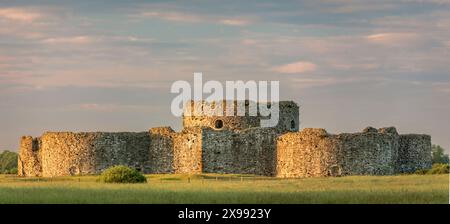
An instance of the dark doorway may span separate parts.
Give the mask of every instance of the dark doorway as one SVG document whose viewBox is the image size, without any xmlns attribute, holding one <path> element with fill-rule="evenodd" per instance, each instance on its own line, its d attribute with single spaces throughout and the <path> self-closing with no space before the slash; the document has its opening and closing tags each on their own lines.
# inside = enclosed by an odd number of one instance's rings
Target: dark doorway
<svg viewBox="0 0 450 224">
<path fill-rule="evenodd" d="M 294 120 L 291 120 L 291 128 L 290 126 L 291 130 L 295 130 L 296 126 L 296 124 Z"/>
</svg>

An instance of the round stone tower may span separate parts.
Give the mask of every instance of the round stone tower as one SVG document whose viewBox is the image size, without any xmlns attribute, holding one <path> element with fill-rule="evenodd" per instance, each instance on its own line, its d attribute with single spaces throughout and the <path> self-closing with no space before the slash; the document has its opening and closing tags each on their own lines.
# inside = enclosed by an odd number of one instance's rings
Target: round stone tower
<svg viewBox="0 0 450 224">
<path fill-rule="evenodd" d="M 261 127 L 260 123 L 262 119 L 269 119 L 262 116 L 258 111 L 258 104 L 255 102 L 246 100 L 244 101 L 218 101 L 214 102 L 198 101 L 192 101 L 185 106 L 183 117 L 183 127 L 209 127 L 218 130 L 242 130 L 252 128 Z M 275 128 L 281 133 L 288 131 L 299 131 L 299 107 L 294 101 L 282 101 L 277 104 L 279 104 L 279 122 Z M 238 112 L 238 106 L 246 109 L 240 115 Z M 271 107 L 270 102 L 268 106 L 269 109 Z"/>
</svg>

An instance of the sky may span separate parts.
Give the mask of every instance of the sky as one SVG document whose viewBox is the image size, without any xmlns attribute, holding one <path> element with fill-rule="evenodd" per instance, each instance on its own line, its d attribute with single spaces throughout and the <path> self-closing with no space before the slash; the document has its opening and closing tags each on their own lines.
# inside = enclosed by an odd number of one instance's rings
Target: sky
<svg viewBox="0 0 450 224">
<path fill-rule="evenodd" d="M 170 114 L 170 104 L 175 95 L 169 92 L 173 81 L 182 80 L 192 82 L 194 72 L 203 72 L 203 80 L 254 80 L 258 81 L 273 80 L 280 81 L 280 99 L 293 100 L 300 105 L 300 128 L 310 127 L 325 128 L 329 133 L 358 132 L 369 126 L 377 127 L 395 126 L 400 133 L 422 133 L 431 135 L 433 143 L 450 149 L 450 0 L 409 0 L 387 1 L 357 0 L 265 1 L 258 0 L 242 1 L 62 1 L 1 0 L 0 5 L 0 150 L 17 150 L 21 135 L 39 136 L 46 131 L 145 131 L 152 127 L 171 126 L 178 131 L 181 127 L 181 119 Z"/>
</svg>

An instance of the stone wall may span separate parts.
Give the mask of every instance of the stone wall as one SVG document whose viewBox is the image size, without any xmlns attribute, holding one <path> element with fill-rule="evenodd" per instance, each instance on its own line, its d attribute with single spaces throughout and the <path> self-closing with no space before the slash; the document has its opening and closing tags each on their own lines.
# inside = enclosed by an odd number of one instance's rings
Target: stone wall
<svg viewBox="0 0 450 224">
<path fill-rule="evenodd" d="M 293 132 L 284 134 L 277 139 L 277 149 L 276 156 L 277 160 L 276 173 L 276 177 L 302 177 L 325 176 L 328 172 L 328 167 L 337 163 L 338 158 L 334 156 L 335 152 L 330 150 L 336 149 L 324 147 L 327 145 L 326 138 L 328 137 L 328 133 L 323 129 L 309 129 L 304 129 L 300 132 Z"/>
<path fill-rule="evenodd" d="M 34 138 L 30 136 L 22 136 L 20 143 L 20 147 L 18 159 L 18 176 L 42 176 L 41 158 L 40 151 L 39 152 L 40 138 Z"/>
<path fill-rule="evenodd" d="M 149 132 L 131 133 L 113 133 L 95 132 L 91 133 L 49 132 L 38 138 L 27 136 L 22 138 L 18 162 L 19 176 L 54 176 L 96 174 L 111 166 L 122 165 L 133 167 L 145 173 L 227 173 L 250 174 L 284 177 L 311 177 L 353 175 L 388 175 L 397 173 L 412 172 L 418 169 L 426 169 L 431 167 L 431 138 L 427 135 L 399 135 L 394 127 L 378 129 L 368 127 L 360 133 L 331 135 L 323 129 L 305 129 L 299 132 L 290 132 L 280 135 L 276 128 L 251 128 L 243 130 L 216 130 L 205 127 L 189 127 L 175 133 L 170 127 L 152 128 Z"/>
<path fill-rule="evenodd" d="M 153 128 L 149 130 L 150 135 L 151 139 L 149 157 L 149 168 L 148 173 L 175 173 L 174 160 L 174 136 L 177 134 L 169 127 L 161 127 L 159 128 Z"/>
<path fill-rule="evenodd" d="M 277 169 L 276 176 L 281 177 L 314 177 L 329 176 L 352 175 L 391 175 L 396 173 L 409 172 L 419 169 L 429 168 L 431 165 L 431 140 L 430 136 L 424 135 L 399 135 L 394 127 L 378 129 L 368 127 L 361 133 L 347 134 L 347 133 L 335 135 L 329 134 L 323 129 L 305 129 L 300 132 L 294 132 L 285 134 L 279 137 L 277 141 Z"/>
<path fill-rule="evenodd" d="M 96 174 L 113 165 L 126 165 L 144 171 L 149 170 L 147 161 L 150 139 L 147 132 L 137 133 L 105 133 L 101 132 L 85 133 L 59 132 L 47 132 L 39 138 L 34 140 L 30 137 L 24 137 L 21 144 L 19 162 L 19 176 L 44 176 L 49 177 L 54 176 Z M 33 150 L 30 150 L 30 142 L 33 142 L 32 146 Z"/>
<path fill-rule="evenodd" d="M 432 157 L 431 159 L 431 138 L 429 135 L 411 134 L 405 135 L 400 135 L 399 143 L 398 158 L 396 166 L 396 171 L 400 173 L 409 173 L 413 172 L 418 169 L 429 169 L 431 166 Z"/>
<path fill-rule="evenodd" d="M 135 133 L 111 133 L 99 132 L 83 133 L 61 132 L 48 132 L 41 136 L 41 144 L 39 149 L 41 157 L 42 172 L 42 176 L 55 176 L 74 175 L 95 174 L 115 165 L 126 165 L 145 172 L 149 169 L 148 158 L 150 143 L 149 135 L 147 132 Z"/>
<path fill-rule="evenodd" d="M 174 135 L 174 167 L 175 173 L 190 173 L 190 174 L 202 172 L 202 138 L 203 128 L 197 127 L 193 127 L 189 128 L 186 128 L 181 132 Z"/>
<path fill-rule="evenodd" d="M 208 173 L 233 173 L 246 174 L 267 175 L 269 176 L 274 175 L 276 162 L 275 157 L 276 148 L 275 147 L 277 132 L 274 128 L 254 128 L 241 131 L 234 131 L 226 130 L 222 131 L 210 130 L 204 130 L 203 139 L 203 149 L 202 154 L 203 172 Z"/>
<path fill-rule="evenodd" d="M 252 101 L 246 101 L 230 101 L 208 102 L 196 102 L 192 101 L 185 109 L 183 117 L 183 127 L 187 128 L 192 127 L 208 127 L 217 130 L 244 130 L 246 129 L 260 127 L 260 123 L 261 119 L 268 119 L 262 116 L 257 112 L 257 116 L 250 116 L 249 109 L 251 105 L 254 105 L 257 109 L 259 105 Z M 288 131 L 298 131 L 300 123 L 299 120 L 299 107 L 294 101 L 282 101 L 276 103 L 261 103 L 267 106 L 267 104 L 271 106 L 277 104 L 279 108 L 279 121 L 275 129 L 280 133 Z M 245 116 L 225 116 L 226 112 L 226 104 L 232 104 L 234 108 L 233 114 L 237 114 L 237 108 L 238 104 L 245 106 Z M 205 116 L 201 114 L 204 107 L 205 108 L 216 108 L 214 107 L 222 108 L 222 112 L 224 116 Z M 190 116 L 186 115 L 188 111 L 190 111 Z"/>
<path fill-rule="evenodd" d="M 390 175 L 394 174 L 394 168 L 398 145 L 398 135 L 380 133 L 368 132 L 366 133 L 345 134 L 333 135 L 329 137 L 327 144 L 334 150 L 338 156 L 338 160 L 336 162 L 337 167 L 330 166 L 328 174 L 334 175 L 333 173 L 333 169 L 337 169 L 338 171 L 337 175 Z"/>
<path fill-rule="evenodd" d="M 228 129 L 232 129 L 241 130 L 253 127 L 259 127 L 260 123 L 260 116 L 249 116 L 248 111 L 249 105 L 249 101 L 239 102 L 246 108 L 246 112 L 245 116 L 226 116 L 227 105 L 232 105 L 232 114 L 235 115 L 237 114 L 238 101 L 220 101 L 216 102 L 196 101 L 191 101 L 185 109 L 183 115 L 183 128 L 198 127 L 207 127 L 219 130 Z M 217 116 L 214 114 L 208 115 L 204 115 L 205 111 L 207 111 L 207 107 L 213 109 L 219 108 L 223 116 Z"/>
<path fill-rule="evenodd" d="M 295 102 L 291 101 L 283 101 L 279 102 L 279 111 L 280 109 L 279 122 L 276 128 L 280 134 L 281 133 L 288 131 L 299 131 L 300 124 L 299 115 L 299 107 Z"/>
</svg>

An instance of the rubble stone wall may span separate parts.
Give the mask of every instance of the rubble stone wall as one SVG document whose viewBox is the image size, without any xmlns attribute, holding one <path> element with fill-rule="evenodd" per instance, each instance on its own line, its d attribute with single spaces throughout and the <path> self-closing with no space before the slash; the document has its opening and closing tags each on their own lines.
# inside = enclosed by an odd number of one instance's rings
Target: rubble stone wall
<svg viewBox="0 0 450 224">
<path fill-rule="evenodd" d="M 250 174 L 283 177 L 312 177 L 354 175 L 387 175 L 413 172 L 418 169 L 427 169 L 431 167 L 431 138 L 427 135 L 399 135 L 394 127 L 378 129 L 367 128 L 360 133 L 329 134 L 323 129 L 305 129 L 299 132 L 289 132 L 280 135 L 276 128 L 251 128 L 243 130 L 217 130 L 206 127 L 189 127 L 180 132 L 174 132 L 170 127 L 153 128 L 148 132 L 131 133 L 127 132 L 117 133 L 94 132 L 86 133 L 58 132 L 48 132 L 37 138 L 26 136 L 22 138 L 18 162 L 19 176 L 55 176 L 97 174 L 114 165 L 126 165 L 147 173 L 227 173 Z"/>
<path fill-rule="evenodd" d="M 227 130 L 223 131 L 209 130 L 205 130 L 203 140 L 203 172 L 208 173 L 228 173 L 251 174 L 271 176 L 275 174 L 276 160 L 275 161 L 277 131 L 272 128 L 252 128 L 241 131 L 233 131 Z"/>
<path fill-rule="evenodd" d="M 300 123 L 299 118 L 299 107 L 294 101 L 282 101 L 274 103 L 260 103 L 258 104 L 252 101 L 230 101 L 208 102 L 191 102 L 188 107 L 185 108 L 183 118 L 183 127 L 187 128 L 192 127 L 208 127 L 217 130 L 243 130 L 253 128 L 261 127 L 261 119 L 265 120 L 269 117 L 256 113 L 258 110 L 259 104 L 263 105 L 266 107 L 277 105 L 279 109 L 279 115 L 278 124 L 274 127 L 280 134 L 289 131 L 298 131 Z M 245 116 L 226 116 L 227 104 L 232 104 L 233 114 L 237 114 L 237 109 L 238 105 L 245 107 Z M 216 107 L 221 109 L 223 116 L 202 115 L 203 111 L 207 108 L 216 108 Z M 257 109 L 255 112 L 257 116 L 252 116 L 249 111 L 252 106 Z"/>
<path fill-rule="evenodd" d="M 413 134 L 408 134 L 404 135 L 400 135 L 399 142 L 398 158 L 396 166 L 396 171 L 400 173 L 411 173 L 419 169 L 429 169 L 431 166 L 432 157 L 431 159 L 431 138 L 429 135 Z"/>
<path fill-rule="evenodd" d="M 20 147 L 18 159 L 18 176 L 42 176 L 41 158 L 40 151 L 39 152 L 40 138 L 34 138 L 30 136 L 22 136 L 20 143 Z"/>
<path fill-rule="evenodd" d="M 96 174 L 114 165 L 126 165 L 135 168 L 144 172 L 149 169 L 147 161 L 150 144 L 149 134 L 147 132 L 135 133 L 113 133 L 97 132 L 83 133 L 61 132 L 48 132 L 41 136 L 41 142 L 39 150 L 41 156 L 42 176 L 56 176 L 73 175 Z"/>
<path fill-rule="evenodd" d="M 281 177 L 316 177 L 350 175 L 389 175 L 431 167 L 431 138 L 426 135 L 398 135 L 396 129 L 391 127 L 377 130 L 373 128 L 367 128 L 361 133 L 346 134 L 348 133 L 335 135 L 329 134 L 323 129 L 305 129 L 299 132 L 292 132 L 280 136 L 277 141 L 277 169 L 276 176 Z"/>
<path fill-rule="evenodd" d="M 149 168 L 148 173 L 175 173 L 174 160 L 174 137 L 177 133 L 169 127 L 161 127 L 159 128 L 153 128 L 149 130 L 151 140 L 150 147 L 148 166 Z"/>
<path fill-rule="evenodd" d="M 189 128 L 185 128 L 182 132 L 175 134 L 173 138 L 174 142 L 174 173 L 186 173 L 193 174 L 202 172 L 202 138 L 203 128 L 197 127 L 193 127 Z"/>
</svg>

